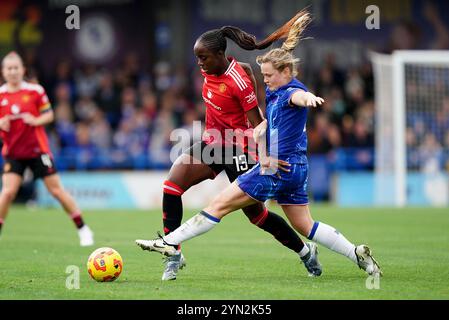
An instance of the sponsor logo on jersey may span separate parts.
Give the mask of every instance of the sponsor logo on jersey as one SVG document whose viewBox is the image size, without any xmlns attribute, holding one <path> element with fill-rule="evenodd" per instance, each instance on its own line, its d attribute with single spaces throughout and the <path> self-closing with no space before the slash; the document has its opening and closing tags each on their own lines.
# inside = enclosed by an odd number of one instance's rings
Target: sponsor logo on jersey
<svg viewBox="0 0 449 320">
<path fill-rule="evenodd" d="M 204 101 L 208 104 L 209 104 L 216 109 L 221 111 L 222 109 L 222 108 L 216 105 L 208 99 L 207 98 L 203 96 Z"/>
<path fill-rule="evenodd" d="M 17 104 L 13 104 L 11 107 L 11 110 L 12 114 L 16 115 L 20 113 L 20 108 Z"/>
<path fill-rule="evenodd" d="M 222 94 L 223 93 L 226 91 L 227 87 L 225 83 L 221 83 L 219 86 L 219 90 Z"/>
<path fill-rule="evenodd" d="M 212 92 L 208 89 L 207 96 L 210 100 L 213 96 Z"/>
<path fill-rule="evenodd" d="M 251 103 L 255 101 L 256 100 L 256 96 L 254 92 L 255 91 L 251 92 L 251 94 L 247 95 L 245 98 L 247 102 L 247 103 Z"/>
<path fill-rule="evenodd" d="M 2 106 L 3 107 L 8 105 L 8 101 L 5 97 L 4 100 L 3 98 L 0 104 L 0 106 Z"/>
</svg>

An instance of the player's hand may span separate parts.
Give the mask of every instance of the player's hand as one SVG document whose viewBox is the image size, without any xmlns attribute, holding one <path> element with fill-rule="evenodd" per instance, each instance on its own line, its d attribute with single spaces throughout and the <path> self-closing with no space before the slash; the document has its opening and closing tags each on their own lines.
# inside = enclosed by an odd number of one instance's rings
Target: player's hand
<svg viewBox="0 0 449 320">
<path fill-rule="evenodd" d="M 317 105 L 320 105 L 324 103 L 324 99 L 320 97 L 318 97 L 313 94 L 309 92 L 306 92 L 305 95 L 305 106 L 310 107 L 317 107 Z"/>
<path fill-rule="evenodd" d="M 276 173 L 276 174 L 280 179 L 281 177 L 279 171 L 280 170 L 284 171 L 285 172 L 290 172 L 290 166 L 291 166 L 288 162 L 281 160 L 268 156 L 263 156 L 261 157 L 260 157 L 259 161 L 261 165 L 261 173 L 264 174 L 272 174 Z"/>
<path fill-rule="evenodd" d="M 2 130 L 8 132 L 10 129 L 10 119 L 9 115 L 3 116 L 5 117 L 0 118 L 0 130 Z"/>
<path fill-rule="evenodd" d="M 27 124 L 31 126 L 36 126 L 36 117 L 29 113 L 24 113 L 20 115 L 24 123 Z"/>
</svg>

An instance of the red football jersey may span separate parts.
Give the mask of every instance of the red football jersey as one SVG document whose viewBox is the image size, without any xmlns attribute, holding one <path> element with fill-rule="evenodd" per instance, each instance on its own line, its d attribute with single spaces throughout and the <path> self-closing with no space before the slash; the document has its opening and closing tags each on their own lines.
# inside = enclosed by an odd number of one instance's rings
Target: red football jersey
<svg viewBox="0 0 449 320">
<path fill-rule="evenodd" d="M 10 130 L 6 131 L 0 130 L 0 136 L 3 142 L 2 156 L 13 159 L 28 159 L 36 157 L 44 153 L 51 154 L 47 137 L 44 126 L 31 126 L 24 123 L 22 119 L 22 114 L 27 113 L 37 116 L 51 108 L 48 98 L 42 86 L 26 82 L 22 82 L 20 89 L 15 92 L 8 92 L 6 83 L 0 87 L 0 117 L 10 115 Z"/>
<path fill-rule="evenodd" d="M 237 62 L 234 58 L 229 57 L 230 64 L 225 73 L 219 76 L 211 75 L 201 72 L 204 77 L 204 81 L 202 95 L 206 105 L 206 127 L 203 136 L 203 140 L 208 144 L 213 143 L 229 143 L 230 141 L 226 136 L 225 130 L 230 129 L 234 130 L 239 129 L 246 131 L 247 136 L 252 136 L 252 126 L 249 122 L 245 113 L 253 108 L 257 107 L 258 103 L 254 88 L 249 77 L 241 66 Z M 217 141 L 217 133 L 220 132 L 221 141 Z M 247 149 L 247 138 L 242 148 Z"/>
</svg>

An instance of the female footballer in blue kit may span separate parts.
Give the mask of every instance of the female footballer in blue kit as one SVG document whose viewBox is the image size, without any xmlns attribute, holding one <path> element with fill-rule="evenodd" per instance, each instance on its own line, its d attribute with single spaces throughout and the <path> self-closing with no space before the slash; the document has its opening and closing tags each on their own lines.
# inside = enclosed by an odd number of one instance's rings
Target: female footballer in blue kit
<svg viewBox="0 0 449 320">
<path fill-rule="evenodd" d="M 279 39 L 287 38 L 291 26 L 302 13 L 300 12 L 263 40 L 256 42 L 255 38 L 236 27 L 228 26 L 207 31 L 197 38 L 193 50 L 204 81 L 202 87 L 202 95 L 206 112 L 205 121 L 205 128 L 202 141 L 195 143 L 179 156 L 170 169 L 167 179 L 163 184 L 162 215 L 165 236 L 181 226 L 183 214 L 182 195 L 191 187 L 207 179 L 213 179 L 224 170 L 231 183 L 240 175 L 247 171 L 256 164 L 255 145 L 246 135 L 264 120 L 258 105 L 255 89 L 256 81 L 249 65 L 237 61 L 232 57 L 226 57 L 227 39 L 231 40 L 241 48 L 247 50 L 263 50 Z M 311 242 L 305 243 L 283 218 L 267 209 L 263 203 L 258 202 L 244 208 L 243 212 L 254 225 L 271 234 L 282 244 L 298 254 L 307 271 L 314 276 L 321 275 L 321 267 L 317 258 L 316 244 Z M 186 261 L 179 245 L 178 254 L 167 257 L 164 262 L 165 265 L 161 280 L 175 280 L 180 269 L 184 268 Z M 231 138 L 226 136 L 228 131 L 232 132 Z"/>
<path fill-rule="evenodd" d="M 306 123 L 308 108 L 323 104 L 324 100 L 310 93 L 302 83 L 295 79 L 297 59 L 293 56 L 292 52 L 298 43 L 302 33 L 310 21 L 310 15 L 306 13 L 298 18 L 291 28 L 288 37 L 281 48 L 272 49 L 264 55 L 257 57 L 266 86 L 266 119 L 254 129 L 254 138 L 259 144 L 259 163 L 246 173 L 242 175 L 219 195 L 206 208 L 168 235 L 154 240 L 135 240 L 140 246 L 150 251 L 156 251 L 168 256 L 176 254 L 176 245 L 211 230 L 224 216 L 238 209 L 269 199 L 277 200 L 293 227 L 303 236 L 347 257 L 370 275 L 382 275 L 380 267 L 373 257 L 370 248 L 365 245 L 355 246 L 334 228 L 324 223 L 313 220 L 309 211 L 307 190 L 308 162 L 306 157 L 307 145 Z"/>
</svg>

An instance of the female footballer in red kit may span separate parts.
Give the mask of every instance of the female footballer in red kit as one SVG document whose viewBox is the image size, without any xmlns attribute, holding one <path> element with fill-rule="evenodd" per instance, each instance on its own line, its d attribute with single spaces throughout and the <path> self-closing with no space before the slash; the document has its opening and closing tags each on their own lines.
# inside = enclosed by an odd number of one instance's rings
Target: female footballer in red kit
<svg viewBox="0 0 449 320">
<path fill-rule="evenodd" d="M 4 159 L 4 164 L 2 178 L 2 187 L 0 195 L 0 231 L 8 212 L 10 205 L 15 198 L 23 179 L 24 172 L 27 167 L 31 169 L 35 179 L 42 178 L 47 189 L 59 202 L 75 224 L 77 228 L 81 246 L 89 246 L 94 244 L 93 231 L 84 223 L 80 210 L 72 197 L 63 187 L 57 173 L 45 130 L 45 126 L 54 120 L 54 114 L 47 96 L 42 86 L 24 81 L 25 69 L 21 57 L 15 52 L 11 52 L 2 59 L 2 74 L 6 83 L 0 87 L 0 136 L 3 142 L 2 155 Z"/>
</svg>

